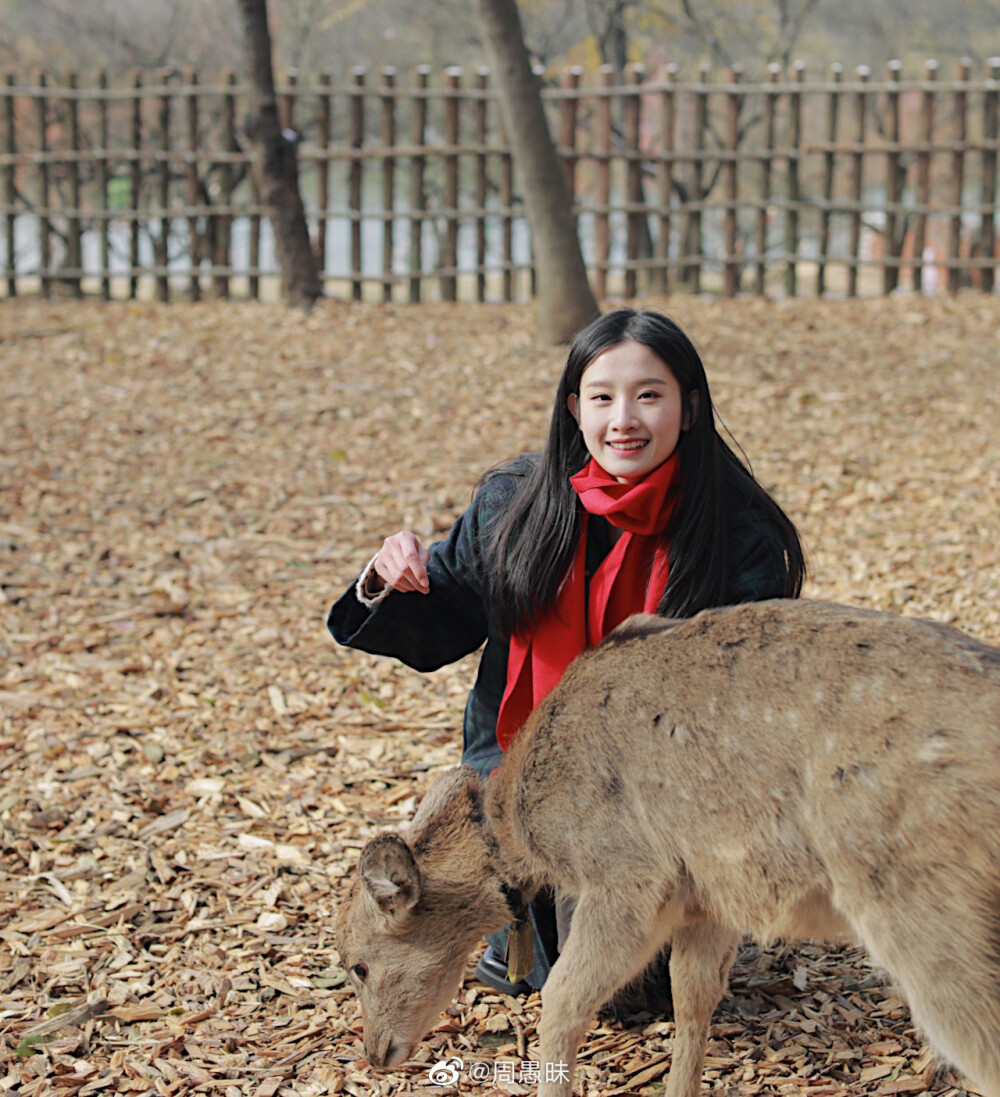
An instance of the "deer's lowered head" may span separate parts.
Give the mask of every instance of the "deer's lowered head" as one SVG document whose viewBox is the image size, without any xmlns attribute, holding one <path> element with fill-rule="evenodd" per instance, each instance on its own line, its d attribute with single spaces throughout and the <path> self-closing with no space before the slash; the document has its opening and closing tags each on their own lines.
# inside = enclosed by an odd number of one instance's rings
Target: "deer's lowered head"
<svg viewBox="0 0 1000 1097">
<path fill-rule="evenodd" d="M 480 781 L 472 767 L 459 767 L 438 780 L 422 802 L 411 824 L 399 832 L 381 833 L 364 847 L 359 864 L 359 877 L 339 918 L 336 936 L 341 959 L 358 994 L 362 1012 L 366 1058 L 374 1068 L 391 1068 L 405 1061 L 454 998 L 468 957 L 482 937 L 509 922 L 517 904 L 517 892 L 503 876 L 494 838 L 484 819 Z"/>
</svg>

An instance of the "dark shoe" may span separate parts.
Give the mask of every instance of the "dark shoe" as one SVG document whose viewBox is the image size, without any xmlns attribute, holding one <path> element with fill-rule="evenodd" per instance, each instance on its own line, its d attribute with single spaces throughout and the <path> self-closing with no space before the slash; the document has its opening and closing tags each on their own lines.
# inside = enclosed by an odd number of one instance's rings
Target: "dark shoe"
<svg viewBox="0 0 1000 1097">
<path fill-rule="evenodd" d="M 669 965 L 670 950 L 666 947 L 643 972 L 618 990 L 615 994 L 600 1010 L 599 1016 L 602 1021 L 630 1025 L 640 1014 L 652 1014 L 663 1020 L 673 1020 L 673 1011 Z"/>
<path fill-rule="evenodd" d="M 526 981 L 520 981 L 515 983 L 510 981 L 507 976 L 507 965 L 505 960 L 489 945 L 476 965 L 475 976 L 477 980 L 495 991 L 517 997 L 528 995 L 532 989 Z"/>
</svg>

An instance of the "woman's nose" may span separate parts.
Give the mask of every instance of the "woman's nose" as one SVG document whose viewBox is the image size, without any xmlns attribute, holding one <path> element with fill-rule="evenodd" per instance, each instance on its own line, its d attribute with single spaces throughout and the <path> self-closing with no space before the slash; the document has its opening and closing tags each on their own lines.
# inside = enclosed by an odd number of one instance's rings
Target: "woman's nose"
<svg viewBox="0 0 1000 1097">
<path fill-rule="evenodd" d="M 615 402 L 611 422 L 612 426 L 620 430 L 623 430 L 635 426 L 638 421 L 634 405 L 631 401 L 623 400 Z"/>
</svg>

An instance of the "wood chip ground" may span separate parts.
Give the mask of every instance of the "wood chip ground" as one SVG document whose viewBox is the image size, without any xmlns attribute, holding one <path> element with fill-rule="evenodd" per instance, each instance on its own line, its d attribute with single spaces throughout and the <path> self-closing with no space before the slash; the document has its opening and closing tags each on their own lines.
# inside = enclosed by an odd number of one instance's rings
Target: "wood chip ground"
<svg viewBox="0 0 1000 1097">
<path fill-rule="evenodd" d="M 529 307 L 381 307 L 324 302 L 309 316 L 259 305 L 141 305 L 13 300 L 0 304 L 0 1090 L 20 1097 L 211 1094 L 244 1097 L 528 1092 L 539 1000 L 507 1001 L 467 979 L 454 1006 L 420 1049 L 420 1062 L 377 1076 L 363 1060 L 358 1012 L 330 940 L 333 915 L 367 837 L 407 817 L 434 774 L 458 760 L 460 715 L 475 659 L 430 675 L 334 647 L 324 630 L 326 608 L 387 534 L 406 526 L 431 540 L 464 508 L 479 472 L 507 456 L 540 446 L 564 350 L 537 346 Z M 1000 644 L 1000 302 L 993 296 L 844 302 L 727 302 L 680 298 L 662 302 L 702 349 L 720 414 L 805 535 L 811 567 L 807 595 L 939 618 Z M 746 948 L 714 1024 L 705 1081 L 725 1095 L 961 1094 L 964 1081 L 932 1059 L 896 989 L 849 947 Z M 579 1080 L 591 1094 L 659 1093 L 670 1059 L 672 1024 L 658 1020 L 631 1030 L 594 1026 L 583 1049 Z M 454 1087 L 432 1085 L 430 1065 L 457 1055 L 465 1068 Z M 470 1079 L 470 1064 L 485 1063 L 489 1080 Z"/>
</svg>

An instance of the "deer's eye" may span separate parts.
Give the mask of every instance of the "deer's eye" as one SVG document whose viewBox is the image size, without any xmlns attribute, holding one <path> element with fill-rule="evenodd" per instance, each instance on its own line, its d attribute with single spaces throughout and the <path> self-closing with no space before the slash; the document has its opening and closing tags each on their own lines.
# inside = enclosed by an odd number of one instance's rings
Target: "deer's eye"
<svg viewBox="0 0 1000 1097">
<path fill-rule="evenodd" d="M 357 963 L 350 968 L 352 974 L 353 974 L 362 982 L 366 981 L 368 974 L 368 968 L 366 964 L 362 963 Z"/>
</svg>

